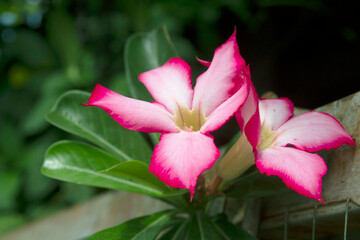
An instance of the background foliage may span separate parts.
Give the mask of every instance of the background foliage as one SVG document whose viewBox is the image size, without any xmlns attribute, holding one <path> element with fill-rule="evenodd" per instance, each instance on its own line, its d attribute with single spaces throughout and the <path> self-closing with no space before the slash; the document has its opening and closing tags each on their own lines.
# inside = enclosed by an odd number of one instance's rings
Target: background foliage
<svg viewBox="0 0 360 240">
<path fill-rule="evenodd" d="M 147 1 L 108 1 L 92 0 L 88 1 L 52 0 L 6 0 L 0 2 L 0 195 L 0 233 L 69 205 L 85 200 L 102 190 L 53 180 L 41 175 L 40 171 L 45 151 L 51 143 L 63 139 L 79 140 L 78 138 L 49 125 L 44 118 L 61 94 L 67 90 L 74 89 L 90 91 L 97 82 L 125 95 L 130 95 L 126 89 L 124 56 L 130 58 L 124 51 L 125 40 L 133 33 L 149 31 L 162 25 L 166 26 L 179 55 L 191 64 L 194 77 L 204 70 L 195 60 L 195 56 L 209 60 L 215 47 L 228 38 L 236 25 L 241 53 L 251 66 L 252 79 L 260 94 L 271 89 L 280 96 L 291 98 L 297 106 L 313 108 L 352 93 L 359 90 L 359 33 L 359 21 L 357 11 L 350 2 L 339 5 L 337 1 L 238 0 L 219 1 L 215 0 L 197 1 L 188 0 L 170 1 L 163 0 Z M 234 131 L 234 123 L 230 123 L 218 131 L 218 145 L 226 142 Z M 139 93 L 139 98 L 147 98 Z"/>
</svg>

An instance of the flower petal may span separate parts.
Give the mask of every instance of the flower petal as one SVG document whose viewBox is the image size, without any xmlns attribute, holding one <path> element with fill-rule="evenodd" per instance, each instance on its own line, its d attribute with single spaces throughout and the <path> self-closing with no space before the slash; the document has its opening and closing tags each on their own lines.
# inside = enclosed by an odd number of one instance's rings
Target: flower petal
<svg viewBox="0 0 360 240">
<path fill-rule="evenodd" d="M 324 113 L 311 111 L 292 118 L 284 124 L 277 130 L 278 134 L 275 145 L 278 146 L 285 146 L 289 144 L 293 145 L 298 148 L 312 152 L 320 151 L 324 149 L 329 150 L 340 146 L 345 143 L 351 145 L 355 145 L 355 141 L 352 139 L 351 135 L 347 133 L 339 122 L 335 118 L 328 114 Z"/>
<path fill-rule="evenodd" d="M 269 176 L 274 175 L 280 177 L 287 186 L 300 194 L 317 200 L 323 202 L 321 198 L 322 176 L 324 176 L 327 171 L 327 167 L 323 159 L 319 155 L 310 153 L 293 148 L 287 147 L 276 147 L 265 149 L 259 151 L 256 157 L 256 165 L 262 174 L 265 173 Z"/>
<path fill-rule="evenodd" d="M 243 104 L 247 97 L 249 89 L 248 81 L 244 81 L 244 83 L 237 92 L 213 111 L 209 116 L 207 120 L 200 130 L 201 133 L 205 133 L 217 130 L 219 128 L 227 121 L 228 121 L 242 104 Z"/>
<path fill-rule="evenodd" d="M 245 61 L 240 55 L 237 43 L 236 42 L 236 32 L 235 30 L 231 37 L 222 45 L 216 49 L 213 59 L 207 71 L 202 74 L 198 77 L 194 91 L 194 98 L 192 108 L 195 109 L 200 109 L 205 115 L 207 117 L 220 105 L 238 90 L 235 82 L 239 80 L 238 76 L 240 72 L 245 66 Z"/>
<path fill-rule="evenodd" d="M 293 104 L 289 99 L 285 98 L 279 98 L 277 99 L 262 99 L 259 101 L 260 117 L 262 126 L 267 126 L 271 127 L 272 131 L 277 129 L 288 120 L 293 116 L 294 109 L 294 105 Z"/>
<path fill-rule="evenodd" d="M 247 76 L 245 80 L 249 83 L 249 93 L 247 98 L 243 106 L 239 108 L 235 115 L 240 128 L 241 132 L 245 133 L 247 139 L 255 150 L 258 143 L 259 138 L 261 130 L 259 111 L 258 96 L 252 83 L 250 79 L 250 71 L 248 65 L 246 68 Z"/>
<path fill-rule="evenodd" d="M 96 106 L 100 107 L 108 113 L 114 120 L 127 129 L 146 132 L 179 132 L 174 122 L 170 113 L 166 111 L 162 105 L 158 104 L 150 103 L 125 97 L 106 88 L 98 84 L 97 84 L 90 97 L 87 104 L 82 104 L 85 106 Z"/>
<path fill-rule="evenodd" d="M 209 67 L 211 63 L 211 62 L 203 60 L 200 59 L 196 57 L 197 61 L 201 64 L 207 67 Z"/>
<path fill-rule="evenodd" d="M 187 132 L 183 131 L 179 133 L 162 134 L 159 143 L 155 148 L 149 168 L 149 171 L 153 173 L 162 181 L 171 187 L 178 188 L 185 188 L 190 190 L 191 198 L 193 197 L 197 179 L 200 174 L 205 170 L 211 167 L 220 154 L 219 151 L 215 145 L 211 136 L 204 135 L 199 132 Z"/>
<path fill-rule="evenodd" d="M 155 100 L 160 103 L 164 105 L 168 110 L 170 112 L 174 114 L 178 109 L 180 105 L 180 107 L 186 107 L 191 110 L 191 105 L 193 94 L 191 78 L 191 70 L 189 65 L 183 60 L 179 58 L 172 58 L 166 63 L 160 67 L 154 69 L 143 73 L 139 75 L 139 79 L 147 88 Z"/>
</svg>

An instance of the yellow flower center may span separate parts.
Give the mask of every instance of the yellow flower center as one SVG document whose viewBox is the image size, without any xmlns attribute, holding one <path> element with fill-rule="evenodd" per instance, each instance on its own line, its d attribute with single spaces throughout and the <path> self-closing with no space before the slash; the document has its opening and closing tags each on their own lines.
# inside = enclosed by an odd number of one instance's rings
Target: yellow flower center
<svg viewBox="0 0 360 240">
<path fill-rule="evenodd" d="M 276 131 L 272 131 L 271 128 L 271 127 L 262 125 L 264 126 L 261 127 L 260 140 L 260 146 L 259 143 L 257 148 L 260 149 L 270 148 L 274 146 L 275 142 L 276 135 Z"/>
<path fill-rule="evenodd" d="M 179 129 L 186 131 L 199 131 L 204 123 L 206 122 L 206 119 L 203 113 L 196 109 L 189 110 L 186 106 L 181 108 L 179 106 L 179 111 L 175 113 L 174 119 L 175 123 Z"/>
</svg>

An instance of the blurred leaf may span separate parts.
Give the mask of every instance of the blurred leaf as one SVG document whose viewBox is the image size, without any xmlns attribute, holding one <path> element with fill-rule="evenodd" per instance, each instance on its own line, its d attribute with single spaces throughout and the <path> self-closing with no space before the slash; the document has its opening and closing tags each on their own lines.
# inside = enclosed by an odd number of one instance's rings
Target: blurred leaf
<svg viewBox="0 0 360 240">
<path fill-rule="evenodd" d="M 211 219 L 202 211 L 197 211 L 192 217 L 189 226 L 187 236 L 188 237 L 184 239 L 195 240 L 199 240 L 197 239 L 206 240 L 211 240 L 222 239 L 219 233 L 216 229 Z"/>
<path fill-rule="evenodd" d="M 10 214 L 8 215 L 1 215 L 0 218 L 0 235 L 10 230 L 20 226 L 21 225 L 25 222 L 24 218 L 20 215 L 16 214 Z"/>
<path fill-rule="evenodd" d="M 256 240 L 256 238 L 251 235 L 244 230 L 223 218 L 219 217 L 214 220 L 214 224 L 216 228 L 223 238 L 223 239 L 232 240 L 239 240 L 237 239 L 246 240 Z"/>
<path fill-rule="evenodd" d="M 49 13 L 47 23 L 47 29 L 50 41 L 56 50 L 66 68 L 66 72 L 70 80 L 75 83 L 79 83 L 80 79 L 80 73 L 79 64 L 80 58 L 82 54 L 82 50 L 80 42 L 75 23 L 71 16 L 64 11 L 56 10 Z"/>
<path fill-rule="evenodd" d="M 122 160 L 128 160 L 137 159 L 148 163 L 150 162 L 151 150 L 149 146 L 141 135 L 140 133 L 128 130 L 122 127 L 100 108 L 94 107 L 85 107 L 79 104 L 82 103 L 86 103 L 91 95 L 87 92 L 74 90 L 66 92 L 60 97 L 51 111 L 47 114 L 46 119 L 52 124 L 66 131 L 84 138 L 107 150 Z"/>
<path fill-rule="evenodd" d="M 24 170 L 24 174 L 22 178 L 24 186 L 23 191 L 24 195 L 28 201 L 39 201 L 47 196 L 57 186 L 56 181 L 48 178 L 41 174 L 40 169 L 42 165 L 44 153 L 48 147 L 49 143 L 55 141 L 55 137 L 51 135 L 47 134 L 40 137 L 36 139 L 30 144 L 28 144 L 26 150 L 22 155 L 21 161 L 23 165 Z"/>
<path fill-rule="evenodd" d="M 10 209 L 14 207 L 16 202 L 15 199 L 16 195 L 20 189 L 20 175 L 15 172 L 9 171 L 5 172 L 0 172 L 0 187 L 1 191 L 0 198 L 0 209 Z"/>
<path fill-rule="evenodd" d="M 97 68 L 93 54 L 90 52 L 84 52 L 81 56 L 80 58 L 79 65 L 80 76 L 79 83 L 83 84 L 83 85 L 87 86 L 93 83 L 97 74 Z"/>
<path fill-rule="evenodd" d="M 109 88 L 114 91 L 122 95 L 126 96 L 130 96 L 129 88 L 127 82 L 126 83 L 126 78 L 124 74 L 121 74 L 116 76 L 111 79 Z"/>
<path fill-rule="evenodd" d="M 53 65 L 55 61 L 53 56 L 46 41 L 42 37 L 41 35 L 34 31 L 28 30 L 22 30 L 16 30 L 16 39 L 13 43 L 9 44 L 9 49 L 12 54 L 28 65 L 34 67 L 48 67 Z"/>
<path fill-rule="evenodd" d="M 314 10 L 318 10 L 325 7 L 322 1 L 320 0 L 312 0 L 308 1 L 296 0 L 257 0 L 256 2 L 259 7 L 265 7 L 284 6 L 294 6 L 308 8 Z"/>
<path fill-rule="evenodd" d="M 74 204 L 83 202 L 89 199 L 93 196 L 94 196 L 95 192 L 96 189 L 93 187 L 68 183 L 64 183 L 61 188 L 60 197 L 62 199 L 61 203 L 62 202 L 70 203 L 72 205 Z"/>
<path fill-rule="evenodd" d="M 57 72 L 53 73 L 50 73 L 35 80 L 40 80 L 42 85 L 40 86 L 41 94 L 40 98 L 34 104 L 29 112 L 23 120 L 23 129 L 24 133 L 28 135 L 32 135 L 44 129 L 48 124 L 45 119 L 45 115 L 49 112 L 59 96 L 67 89 L 71 86 L 71 84 L 66 76 L 63 72 Z"/>
<path fill-rule="evenodd" d="M 225 5 L 238 16 L 240 20 L 244 22 L 248 22 L 251 18 L 253 16 L 252 9 L 252 1 L 247 0 L 243 0 L 233 1 L 229 0 L 225 2 Z"/>
<path fill-rule="evenodd" d="M 285 185 L 281 180 L 281 179 L 275 176 L 269 176 L 263 175 L 256 169 L 255 171 L 237 179 L 233 185 L 225 192 L 226 196 L 231 197 L 252 198 L 256 198 L 265 197 L 280 193 L 289 189 Z"/>
<path fill-rule="evenodd" d="M 92 186 L 102 187 L 110 189 L 134 192 L 145 194 L 158 197 L 164 197 L 167 191 L 171 190 L 164 184 L 149 172 L 146 164 L 136 160 L 124 162 L 119 165 L 119 160 L 99 149 L 83 143 L 72 141 L 62 141 L 54 144 L 47 151 L 42 169 L 42 173 L 46 176 L 65 181 Z"/>
<path fill-rule="evenodd" d="M 20 132 L 16 129 L 14 125 L 4 121 L 3 122 L 0 118 L 0 147 L 1 153 L 5 155 L 8 158 L 17 158 L 22 151 L 21 152 L 23 145 L 23 137 L 22 137 Z"/>
<path fill-rule="evenodd" d="M 15 64 L 10 67 L 8 72 L 9 82 L 12 87 L 15 88 L 15 89 L 24 87 L 24 86 L 28 80 L 31 73 L 28 68 L 21 64 Z"/>
<path fill-rule="evenodd" d="M 165 225 L 170 221 L 172 216 L 174 215 L 174 211 L 162 211 L 152 215 L 136 218 L 121 224 L 120 225 L 103 230 L 85 239 L 90 240 L 101 240 L 105 239 L 110 240 L 148 240 L 155 239 Z"/>
<path fill-rule="evenodd" d="M 138 79 L 139 75 L 144 72 L 158 67 L 162 65 L 172 57 L 177 57 L 178 55 L 167 31 L 165 27 L 146 33 L 138 33 L 131 36 L 127 41 L 125 47 L 125 66 L 126 76 L 130 91 L 133 98 L 149 101 L 153 101 L 153 99 L 143 84 Z"/>
</svg>

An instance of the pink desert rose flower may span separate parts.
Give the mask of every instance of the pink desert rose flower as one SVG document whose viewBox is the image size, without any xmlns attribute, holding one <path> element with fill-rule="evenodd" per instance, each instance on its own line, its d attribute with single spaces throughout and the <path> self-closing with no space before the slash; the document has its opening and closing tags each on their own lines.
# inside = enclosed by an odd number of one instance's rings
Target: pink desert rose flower
<svg viewBox="0 0 360 240">
<path fill-rule="evenodd" d="M 317 200 L 323 202 L 321 196 L 322 178 L 327 171 L 327 167 L 323 159 L 317 154 L 310 153 L 319 151 L 324 149 L 329 150 L 340 146 L 345 143 L 351 145 L 356 145 L 351 135 L 347 133 L 339 122 L 329 114 L 312 111 L 293 117 L 294 106 L 290 100 L 285 98 L 275 99 L 263 99 L 259 100 L 251 82 L 248 97 L 242 108 L 236 113 L 236 117 L 241 130 L 243 134 L 238 141 L 239 146 L 245 149 L 243 155 L 237 161 L 243 162 L 243 169 L 246 169 L 255 163 L 262 174 L 273 175 L 280 177 L 285 184 L 290 188 L 303 195 Z M 235 173 L 232 171 L 229 178 L 235 178 L 239 172 Z M 225 169 L 229 162 L 224 161 L 222 169 Z M 225 171 L 218 175 L 227 175 Z M 248 153 L 252 151 L 252 158 Z M 240 170 L 241 174 L 245 170 Z"/>
<path fill-rule="evenodd" d="M 155 101 L 150 103 L 126 97 L 116 93 L 100 85 L 96 86 L 85 106 L 98 106 L 107 112 L 114 120 L 127 129 L 146 132 L 157 132 L 161 133 L 159 144 L 155 147 L 148 170 L 153 173 L 161 180 L 171 187 L 189 189 L 192 199 L 198 176 L 205 170 L 210 168 L 219 156 L 219 151 L 214 143 L 213 138 L 209 133 L 218 129 L 230 118 L 231 118 L 246 98 L 248 93 L 248 84 L 238 77 L 245 67 L 245 62 L 241 56 L 236 41 L 236 30 L 225 43 L 216 49 L 212 62 L 207 71 L 200 75 L 197 79 L 196 86 L 192 90 L 191 71 L 190 66 L 180 58 L 173 58 L 158 68 L 140 74 L 139 79 L 148 89 Z"/>
</svg>

